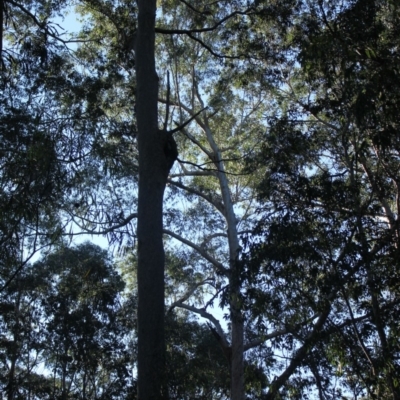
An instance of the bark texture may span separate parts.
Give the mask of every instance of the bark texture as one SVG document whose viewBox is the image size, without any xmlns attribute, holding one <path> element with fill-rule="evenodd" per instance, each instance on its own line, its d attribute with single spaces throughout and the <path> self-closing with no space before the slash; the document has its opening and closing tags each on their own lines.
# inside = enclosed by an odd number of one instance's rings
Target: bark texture
<svg viewBox="0 0 400 400">
<path fill-rule="evenodd" d="M 163 196 L 169 171 L 177 154 L 171 154 L 170 150 L 174 143 L 172 136 L 168 136 L 165 132 L 158 129 L 157 101 L 158 95 L 158 78 L 155 68 L 155 28 L 156 0 L 139 0 L 138 32 L 137 33 L 135 55 L 137 86 L 137 115 L 139 158 L 139 176 L 138 221 L 137 231 L 138 237 L 138 391 L 140 400 L 167 399 L 165 365 L 164 321 L 164 263 L 165 259 L 162 236 L 163 232 L 162 218 L 163 206 Z"/>
</svg>

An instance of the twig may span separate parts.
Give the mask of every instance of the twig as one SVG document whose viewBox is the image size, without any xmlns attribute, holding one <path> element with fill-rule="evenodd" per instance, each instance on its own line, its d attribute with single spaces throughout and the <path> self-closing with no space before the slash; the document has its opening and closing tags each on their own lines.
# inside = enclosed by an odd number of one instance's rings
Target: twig
<svg viewBox="0 0 400 400">
<path fill-rule="evenodd" d="M 191 117 L 185 122 L 181 125 L 174 129 L 169 131 L 166 132 L 171 135 L 181 130 L 186 127 L 189 123 L 195 119 L 201 112 L 205 111 L 208 107 L 205 107 Z M 176 122 L 175 123 L 178 125 Z"/>
<path fill-rule="evenodd" d="M 166 108 L 166 112 L 164 124 L 164 131 L 167 131 L 167 127 L 169 116 L 170 98 L 170 80 L 169 71 L 167 71 L 167 97 Z"/>
</svg>

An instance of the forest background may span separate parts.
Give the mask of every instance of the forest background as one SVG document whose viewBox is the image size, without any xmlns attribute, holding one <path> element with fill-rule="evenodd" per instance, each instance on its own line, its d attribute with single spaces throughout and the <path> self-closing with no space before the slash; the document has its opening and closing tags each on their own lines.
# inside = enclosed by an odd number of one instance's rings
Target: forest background
<svg viewBox="0 0 400 400">
<path fill-rule="evenodd" d="M 212 1 L 163 0 L 115 1 L 3 1 L 0 7 L 1 44 L 0 107 L 0 388 L 4 399 L 29 399 L 400 399 L 399 332 L 399 185 L 400 149 L 399 126 L 399 6 L 397 1 L 282 0 Z M 71 237 L 83 234 L 106 236 L 117 259 L 91 243 L 69 247 Z M 80 33 L 65 32 L 57 22 L 72 11 L 83 18 Z M 39 251 L 42 259 L 30 262 Z"/>
</svg>

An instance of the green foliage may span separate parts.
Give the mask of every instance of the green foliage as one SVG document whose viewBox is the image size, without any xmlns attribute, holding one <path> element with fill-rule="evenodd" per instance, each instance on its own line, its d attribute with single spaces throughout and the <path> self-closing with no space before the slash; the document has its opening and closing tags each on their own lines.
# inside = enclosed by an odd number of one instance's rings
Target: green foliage
<svg viewBox="0 0 400 400">
<path fill-rule="evenodd" d="M 169 313 L 166 320 L 167 360 L 167 370 L 170 394 L 170 399 L 225 399 L 229 398 L 229 373 L 228 364 L 218 343 L 208 327 L 204 324 L 199 324 L 196 320 L 191 320 L 186 313 L 176 315 Z"/>
<path fill-rule="evenodd" d="M 399 354 L 398 298 L 399 284 L 399 103 L 399 7 L 395 1 L 252 1 L 188 2 L 161 0 L 157 17 L 157 67 L 159 78 L 159 127 L 172 130 L 194 116 L 194 120 L 175 136 L 180 156 L 171 173 L 165 199 L 164 225 L 174 239 L 166 240 L 167 258 L 166 292 L 169 389 L 172 398 L 227 398 L 229 394 L 229 361 L 211 330 L 178 308 L 184 304 L 199 314 L 220 306 L 223 314 L 233 304 L 230 289 L 233 274 L 240 286 L 237 298 L 245 324 L 244 343 L 259 343 L 245 354 L 246 394 L 252 398 L 337 398 L 341 397 L 398 398 Z M 64 227 L 104 233 L 122 248 L 135 248 L 134 218 L 136 214 L 138 161 L 135 93 L 136 89 L 134 42 L 137 14 L 136 1 L 89 1 L 80 3 L 77 11 L 83 18 L 83 30 L 73 38 L 64 34 L 54 21 L 73 6 L 67 1 L 4 2 L 2 63 L 0 74 L 0 280 L 1 288 L 0 385 L 9 398 L 52 398 L 68 391 L 74 397 L 121 398 L 134 395 L 136 388 L 131 369 L 135 361 L 136 254 L 119 266 L 128 278 L 127 290 L 106 255 L 91 245 L 62 249 L 30 267 L 26 261 L 38 248 L 61 242 Z M 234 214 L 241 246 L 238 264 L 232 263 L 227 232 L 228 210 Z M 46 363 L 49 377 L 37 372 L 38 363 Z M 223 178 L 229 188 L 230 205 L 221 188 Z"/>
<path fill-rule="evenodd" d="M 272 119 L 257 161 L 264 166 L 265 176 L 259 188 L 260 199 L 266 205 L 260 208 L 261 221 L 258 225 L 258 238 L 253 236 L 249 279 L 258 287 L 249 292 L 253 299 L 249 308 L 264 312 L 270 324 L 287 326 L 301 344 L 310 333 L 309 322 L 321 313 L 327 301 L 333 309 L 318 337 L 313 360 L 307 358 L 297 365 L 304 370 L 304 381 L 296 381 L 296 388 L 317 384 L 320 396 L 338 396 L 322 377 L 333 373 L 340 377 L 344 388 L 355 396 L 366 395 L 373 399 L 399 395 L 397 386 L 399 337 L 391 328 L 395 322 L 397 290 L 386 277 L 392 276 L 397 282 L 398 272 L 397 178 L 394 171 L 398 170 L 398 150 L 396 135 L 390 128 L 398 125 L 398 101 L 397 46 L 398 40 L 397 27 L 392 23 L 399 8 L 374 1 L 364 2 L 353 1 L 336 7 L 332 4 L 312 3 L 297 18 L 288 36 L 299 66 L 293 69 L 281 91 L 281 101 L 285 108 L 281 116 Z M 260 295 L 260 287 L 267 285 L 269 295 Z M 314 382 L 307 382 L 307 369 L 314 377 Z M 261 309 L 268 302 L 268 309 Z"/>
<path fill-rule="evenodd" d="M 134 389 L 134 382 L 131 375 L 132 362 L 131 335 L 131 324 L 127 323 L 132 316 L 132 309 L 127 310 L 120 296 L 124 285 L 105 251 L 89 243 L 85 243 L 75 248 L 63 248 L 32 265 L 25 267 L 24 272 L 14 279 L 2 296 L 2 314 L 1 321 L 3 334 L 1 347 L 2 391 L 6 393 L 14 393 L 15 398 L 27 397 L 40 399 L 53 398 L 99 398 L 103 399 L 122 398 Z"/>
</svg>

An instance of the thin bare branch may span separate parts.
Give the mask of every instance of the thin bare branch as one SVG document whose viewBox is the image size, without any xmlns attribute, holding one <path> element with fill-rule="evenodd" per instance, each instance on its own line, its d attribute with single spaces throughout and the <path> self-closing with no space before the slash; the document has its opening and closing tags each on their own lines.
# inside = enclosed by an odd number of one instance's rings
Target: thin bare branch
<svg viewBox="0 0 400 400">
<path fill-rule="evenodd" d="M 169 307 L 168 312 L 171 312 L 174 307 L 178 304 L 182 303 L 189 299 L 199 287 L 207 284 L 211 284 L 209 283 L 214 281 L 213 280 L 212 278 L 207 278 L 203 280 L 202 281 L 192 285 L 179 300 L 176 301 Z"/>
<path fill-rule="evenodd" d="M 171 99 L 170 104 L 171 105 L 176 107 L 180 107 L 183 109 L 192 116 L 194 114 L 194 110 L 185 105 L 180 101 L 172 101 Z M 162 98 L 158 98 L 158 100 L 160 103 L 167 104 L 167 100 Z"/>
<path fill-rule="evenodd" d="M 209 150 L 204 146 L 192 135 L 185 129 L 182 129 L 182 133 L 191 141 L 195 144 L 211 159 L 212 159 L 212 152 Z M 197 123 L 197 120 L 196 121 Z"/>
<path fill-rule="evenodd" d="M 259 338 L 246 343 L 245 343 L 243 347 L 245 351 L 249 350 L 262 344 L 266 341 L 286 334 L 290 332 L 286 329 L 281 329 L 283 330 L 278 330 L 271 333 L 263 336 Z"/>
<path fill-rule="evenodd" d="M 216 23 L 212 27 L 196 29 L 173 29 L 155 28 L 155 32 L 157 33 L 166 34 L 188 34 L 206 32 L 210 32 L 214 30 L 228 20 L 238 15 L 248 15 L 251 8 L 248 9 L 244 11 L 235 11 L 222 19 Z"/>
<path fill-rule="evenodd" d="M 125 226 L 131 221 L 136 218 L 137 218 L 137 213 L 133 213 L 130 215 L 121 222 L 117 224 L 102 231 L 98 231 L 95 229 L 88 229 L 76 222 L 75 218 L 73 218 L 73 223 L 77 225 L 82 231 L 83 232 L 74 233 L 73 236 L 90 234 L 93 235 L 105 235 L 110 233 L 120 228 Z"/>
<path fill-rule="evenodd" d="M 177 126 L 177 128 L 176 128 L 166 132 L 169 134 L 173 134 L 177 132 L 182 130 L 184 128 L 191 122 L 199 115 L 209 107 L 205 107 L 192 116 L 185 122 L 181 125 Z M 176 125 L 178 125 L 178 123 L 174 121 Z"/>
<path fill-rule="evenodd" d="M 202 166 L 206 165 L 213 164 L 215 163 L 213 161 L 207 162 L 205 162 L 201 164 L 200 165 L 189 161 L 185 161 L 179 158 L 177 158 L 178 162 L 181 163 L 188 164 L 196 167 L 203 171 L 207 171 L 216 173 L 221 172 L 223 172 L 219 170 L 215 168 L 205 168 Z M 224 171 L 223 171 L 224 174 L 234 176 L 240 176 L 251 175 L 251 172 L 245 173 L 235 173 Z M 221 161 L 236 161 L 239 159 L 235 158 L 236 159 L 231 158 L 229 159 L 221 159 Z"/>
<path fill-rule="evenodd" d="M 219 58 L 232 59 L 238 59 L 245 56 L 246 55 L 242 54 L 234 56 L 230 56 L 217 53 L 208 45 L 202 40 L 190 33 L 186 33 L 191 39 L 197 42 L 202 46 L 211 54 L 215 57 Z"/>
<path fill-rule="evenodd" d="M 170 78 L 169 71 L 167 71 L 167 95 L 166 108 L 166 112 L 164 124 L 164 131 L 167 131 L 168 120 L 169 118 L 170 98 Z"/>
<path fill-rule="evenodd" d="M 163 229 L 164 234 L 166 234 L 174 238 L 192 248 L 197 251 L 200 255 L 208 261 L 219 271 L 225 275 L 229 275 L 229 270 L 225 268 L 223 264 L 219 262 L 202 248 L 194 243 L 171 231 L 167 229 Z"/>
<path fill-rule="evenodd" d="M 225 347 L 229 347 L 229 344 L 227 340 L 224 332 L 219 321 L 211 314 L 209 313 L 204 309 L 200 309 L 181 302 L 177 302 L 170 306 L 179 307 L 195 313 L 208 320 L 213 324 L 220 337 L 223 341 Z"/>
<path fill-rule="evenodd" d="M 198 190 L 194 188 L 189 187 L 179 182 L 174 181 L 170 179 L 168 179 L 168 183 L 188 192 L 202 198 L 208 202 L 212 205 L 223 215 L 225 215 L 225 208 L 223 203 L 218 199 L 209 195 L 205 194 Z"/>
<path fill-rule="evenodd" d="M 171 174 L 169 175 L 171 179 L 172 178 L 187 177 L 194 176 L 210 176 L 215 177 L 215 173 L 214 173 L 211 171 L 190 171 L 185 168 L 181 168 L 185 171 L 183 173 Z"/>
</svg>

